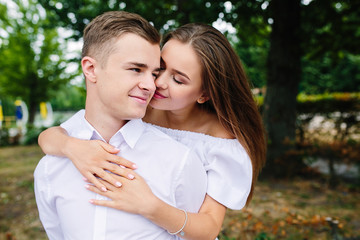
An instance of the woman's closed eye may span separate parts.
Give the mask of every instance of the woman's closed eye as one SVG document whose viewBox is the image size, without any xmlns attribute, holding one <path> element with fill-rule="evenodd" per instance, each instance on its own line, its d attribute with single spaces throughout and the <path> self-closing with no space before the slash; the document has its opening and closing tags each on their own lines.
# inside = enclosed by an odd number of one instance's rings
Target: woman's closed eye
<svg viewBox="0 0 360 240">
<path fill-rule="evenodd" d="M 180 85 L 184 84 L 183 83 L 180 79 L 179 81 L 175 76 L 171 77 L 173 78 L 174 82 Z"/>
</svg>

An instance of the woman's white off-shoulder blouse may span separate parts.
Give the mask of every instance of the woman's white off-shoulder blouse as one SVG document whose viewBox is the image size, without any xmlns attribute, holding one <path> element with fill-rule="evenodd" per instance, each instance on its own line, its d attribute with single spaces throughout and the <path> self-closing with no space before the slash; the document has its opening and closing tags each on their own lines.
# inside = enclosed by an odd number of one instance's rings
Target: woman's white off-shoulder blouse
<svg viewBox="0 0 360 240">
<path fill-rule="evenodd" d="M 238 210 L 244 207 L 251 188 L 252 180 L 252 166 L 251 161 L 246 151 L 240 143 L 235 139 L 227 139 L 214 137 L 200 133 L 171 129 L 153 125 L 154 126 L 176 140 L 193 149 L 198 154 L 204 165 L 207 175 L 208 184 L 207 193 L 211 197 L 228 208 Z"/>
</svg>

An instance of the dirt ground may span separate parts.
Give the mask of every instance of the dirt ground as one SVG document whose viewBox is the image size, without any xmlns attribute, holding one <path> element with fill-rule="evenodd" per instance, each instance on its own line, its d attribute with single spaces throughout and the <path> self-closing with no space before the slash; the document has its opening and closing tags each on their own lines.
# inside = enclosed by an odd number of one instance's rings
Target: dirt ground
<svg viewBox="0 0 360 240">
<path fill-rule="evenodd" d="M 329 189 L 325 180 L 300 179 L 288 180 L 259 182 L 255 190 L 254 198 L 248 208 L 238 211 L 228 210 L 219 239 L 252 239 L 261 240 L 284 239 L 325 239 L 360 239 L 360 196 L 359 187 L 343 183 L 335 190 Z M 39 220 L 33 192 L 33 172 L 38 161 L 43 155 L 37 146 L 1 147 L 0 149 L 0 240 L 31 240 L 38 240 L 47 239 L 46 235 Z"/>
</svg>

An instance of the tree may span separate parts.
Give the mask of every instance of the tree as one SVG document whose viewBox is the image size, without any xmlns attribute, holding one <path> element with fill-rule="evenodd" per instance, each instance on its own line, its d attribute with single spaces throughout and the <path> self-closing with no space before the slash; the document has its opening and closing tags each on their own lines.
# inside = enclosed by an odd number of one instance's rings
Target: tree
<svg viewBox="0 0 360 240">
<path fill-rule="evenodd" d="M 302 18 L 302 30 L 304 38 L 303 44 L 303 66 L 304 70 L 303 79 L 301 84 L 302 90 L 308 91 L 312 93 L 318 93 L 336 91 L 360 91 L 360 74 L 359 59 L 360 48 L 358 43 L 360 39 L 360 33 L 359 29 L 360 23 L 360 1 L 343 0 L 339 1 L 331 0 L 317 0 L 311 2 L 304 8 Z"/>
<path fill-rule="evenodd" d="M 234 25 L 238 31 L 240 38 L 255 44 L 259 42 L 259 37 L 267 38 L 267 33 L 271 33 L 269 37 L 270 48 L 268 53 L 267 70 L 267 89 L 264 104 L 263 115 L 269 141 L 268 154 L 268 160 L 265 171 L 272 175 L 282 175 L 287 174 L 283 165 L 288 166 L 293 169 L 298 169 L 298 161 L 290 161 L 296 158 L 291 154 L 295 148 L 295 122 L 297 114 L 295 106 L 297 93 L 299 89 L 299 84 L 302 77 L 302 67 L 301 62 L 318 61 L 325 58 L 329 59 L 327 67 L 332 68 L 345 58 L 348 52 L 355 54 L 359 54 L 360 49 L 357 44 L 360 39 L 359 29 L 360 21 L 360 2 L 348 0 L 315 0 L 307 2 L 298 0 L 281 1 L 277 0 L 259 0 L 255 1 L 240 0 L 231 2 L 233 7 L 226 16 L 226 20 Z M 334 72 L 334 76 L 339 76 L 338 72 Z M 352 67 L 352 72 L 358 68 Z"/>
<path fill-rule="evenodd" d="M 16 8 L 12 9 L 14 15 L 16 10 L 16 16 L 10 16 L 8 15 L 9 9 L 6 10 L 6 5 L 1 5 L 3 19 L 0 28 L 8 33 L 1 38 L 0 53 L 2 57 L 0 64 L 0 80 L 1 86 L 0 91 L 2 96 L 19 97 L 28 104 L 29 112 L 29 123 L 33 123 L 36 111 L 40 102 L 49 100 L 56 92 L 58 88 L 69 80 L 71 76 L 65 72 L 66 66 L 66 62 L 64 58 L 64 51 L 56 29 L 47 27 L 48 23 L 46 17 L 46 12 L 34 0 L 24 1 L 19 0 L 14 1 Z"/>
<path fill-rule="evenodd" d="M 296 98 L 302 76 L 302 60 L 315 60 L 330 56 L 332 66 L 336 64 L 347 51 L 353 54 L 359 54 L 360 49 L 358 45 L 360 36 L 358 28 L 360 19 L 359 9 L 360 1 L 348 0 L 315 0 L 311 1 L 291 0 L 284 1 L 278 0 L 257 0 L 211 1 L 197 0 L 193 1 L 175 0 L 171 1 L 161 0 L 141 2 L 133 0 L 123 1 L 75 1 L 62 0 L 52 1 L 40 0 L 44 7 L 54 12 L 54 16 L 61 26 L 77 29 L 75 37 L 79 38 L 84 27 L 93 17 L 105 11 L 112 10 L 124 10 L 138 13 L 153 23 L 162 32 L 188 22 L 204 22 L 211 23 L 220 18 L 232 24 L 237 30 L 238 45 L 235 46 L 241 54 L 239 47 L 252 46 L 253 51 L 257 47 L 269 48 L 266 68 L 267 90 L 264 105 L 263 115 L 269 141 L 268 162 L 266 169 L 270 173 L 284 174 L 283 165 L 276 164 L 279 160 L 297 170 L 297 161 L 288 162 L 286 157 L 295 147 Z"/>
<path fill-rule="evenodd" d="M 300 91 L 309 94 L 320 94 L 326 92 L 360 92 L 360 56 L 348 53 L 344 53 L 344 56 L 339 60 L 337 64 L 334 64 L 330 54 L 331 53 L 327 54 L 319 60 L 316 60 L 304 58 L 302 62 L 303 70 L 302 79 L 300 85 Z"/>
<path fill-rule="evenodd" d="M 267 131 L 269 142 L 267 164 L 272 167 L 267 169 L 270 173 L 278 175 L 283 173 L 283 168 L 275 168 L 277 159 L 284 157 L 284 154 L 295 147 L 296 99 L 301 78 L 301 55 L 300 20 L 300 0 L 283 1 L 279 0 L 271 0 L 269 8 L 273 20 L 272 29 L 270 37 L 270 49 L 268 54 L 267 69 L 267 83 L 265 99 L 263 109 L 264 123 Z"/>
<path fill-rule="evenodd" d="M 96 16 L 106 11 L 123 10 L 139 14 L 149 21 L 153 23 L 156 28 L 162 33 L 168 30 L 190 22 L 200 22 L 211 23 L 217 20 L 219 14 L 224 7 L 224 3 L 218 0 L 214 1 L 198 0 L 191 1 L 177 0 L 140 1 L 136 0 L 128 0 L 124 1 L 116 0 L 107 0 L 103 1 L 97 0 L 81 0 L 77 1 L 61 0 L 47 1 L 49 0 L 39 0 L 39 3 L 46 9 L 52 12 L 52 21 L 60 26 L 74 30 L 74 38 L 77 39 L 81 38 L 84 27 L 88 23 Z"/>
</svg>

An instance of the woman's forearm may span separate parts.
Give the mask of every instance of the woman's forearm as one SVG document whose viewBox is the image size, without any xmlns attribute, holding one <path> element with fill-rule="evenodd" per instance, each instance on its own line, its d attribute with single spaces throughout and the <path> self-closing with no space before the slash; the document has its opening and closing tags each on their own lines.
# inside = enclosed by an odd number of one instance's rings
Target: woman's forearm
<svg viewBox="0 0 360 240">
<path fill-rule="evenodd" d="M 96 140 L 91 141 L 78 139 L 70 136 L 67 134 L 66 130 L 60 127 L 51 127 L 40 134 L 38 141 L 39 144 L 45 154 L 60 156 L 69 158 L 84 177 L 100 189 L 107 190 L 103 183 L 102 185 L 95 176 L 98 176 L 117 187 L 121 186 L 121 181 L 118 181 L 113 178 L 113 174 L 108 173 L 107 170 L 121 176 L 131 179 L 130 170 L 132 169 L 136 169 L 136 165 L 134 163 L 119 156 L 115 155 L 119 150 L 108 144 L 102 141 Z M 125 169 L 119 166 L 120 165 L 127 168 Z"/>
<path fill-rule="evenodd" d="M 184 239 L 209 239 L 213 240 L 217 237 L 221 229 L 226 210 L 225 207 L 207 195 L 199 212 L 200 213 L 187 213 L 188 216 L 186 224 L 183 230 L 184 236 L 178 234 L 178 236 Z M 183 211 L 167 204 L 160 200 L 156 200 L 150 209 L 150 211 L 141 213 L 142 215 L 150 220 L 157 225 L 166 229 L 172 233 L 177 232 L 183 226 L 185 219 L 185 215 Z"/>
<path fill-rule="evenodd" d="M 64 157 L 65 155 L 64 149 L 66 149 L 66 145 L 71 138 L 67 134 L 66 130 L 58 126 L 54 127 L 52 127 L 47 129 L 40 133 L 39 137 L 38 138 L 38 143 L 42 150 L 45 154 L 54 155 Z"/>
</svg>

